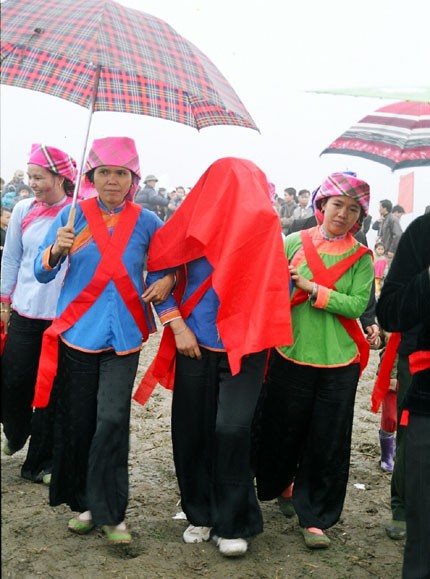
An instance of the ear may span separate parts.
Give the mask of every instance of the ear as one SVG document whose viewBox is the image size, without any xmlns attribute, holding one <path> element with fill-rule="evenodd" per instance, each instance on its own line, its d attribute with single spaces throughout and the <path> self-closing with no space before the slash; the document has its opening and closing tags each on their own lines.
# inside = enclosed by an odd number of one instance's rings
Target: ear
<svg viewBox="0 0 430 579">
<path fill-rule="evenodd" d="M 325 207 L 327 203 L 328 199 L 326 198 L 325 198 L 321 200 L 321 210 L 320 208 L 321 213 L 324 213 L 325 211 Z"/>
</svg>

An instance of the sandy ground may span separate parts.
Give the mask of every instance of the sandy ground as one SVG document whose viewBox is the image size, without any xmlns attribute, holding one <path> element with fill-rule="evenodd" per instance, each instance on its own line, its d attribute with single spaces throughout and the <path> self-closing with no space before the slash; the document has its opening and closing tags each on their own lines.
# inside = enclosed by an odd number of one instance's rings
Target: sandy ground
<svg viewBox="0 0 430 579">
<path fill-rule="evenodd" d="M 112 547 L 107 544 L 102 532 L 96 529 L 87 536 L 75 536 L 66 529 L 70 512 L 67 507 L 49 508 L 47 487 L 25 481 L 18 474 L 24 458 L 24 449 L 12 457 L 1 456 L 2 506 L 2 577 L 17 579 L 31 579 L 42 576 L 46 579 L 66 579 L 87 577 L 91 579 L 132 579 L 136 578 L 189 579 L 197 578 L 224 579 L 294 579 L 308 577 L 325 579 L 400 578 L 404 541 L 392 541 L 385 535 L 383 524 L 390 518 L 389 499 L 390 476 L 379 469 L 378 418 L 368 408 L 378 354 L 372 351 L 370 363 L 360 382 L 356 404 L 350 477 L 345 507 L 340 522 L 327 533 L 334 540 L 329 550 L 310 551 L 304 546 L 296 518 L 289 520 L 282 516 L 275 502 L 264 502 L 262 507 L 265 524 L 264 533 L 251 540 L 247 555 L 239 559 L 224 559 L 212 543 L 185 545 L 181 537 L 187 521 L 172 518 L 180 511 L 179 498 L 173 466 L 170 437 L 170 412 L 171 394 L 159 387 L 144 408 L 133 402 L 132 413 L 130 467 L 130 496 L 127 520 L 134 537 L 133 543 L 126 547 Z M 151 337 L 141 357 L 140 373 L 151 360 L 159 340 L 159 334 Z"/>
</svg>

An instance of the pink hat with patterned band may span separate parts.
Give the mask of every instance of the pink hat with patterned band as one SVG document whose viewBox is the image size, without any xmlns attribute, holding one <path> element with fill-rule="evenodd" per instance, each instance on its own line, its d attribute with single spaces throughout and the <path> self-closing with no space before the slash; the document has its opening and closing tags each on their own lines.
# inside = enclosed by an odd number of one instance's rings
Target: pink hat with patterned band
<svg viewBox="0 0 430 579">
<path fill-rule="evenodd" d="M 362 210 L 359 218 L 350 231 L 354 235 L 361 227 L 364 219 L 368 212 L 370 197 L 370 187 L 366 182 L 359 179 L 352 172 L 336 173 L 329 175 L 319 187 L 312 193 L 312 203 L 318 224 L 323 222 L 324 216 L 321 210 L 321 203 L 324 198 L 336 196 L 347 196 L 359 203 Z"/>
<path fill-rule="evenodd" d="M 61 150 L 53 147 L 40 144 L 32 144 L 30 155 L 28 163 L 40 166 L 56 174 L 65 178 L 64 187 L 67 195 L 71 196 L 73 194 L 74 184 L 77 174 L 77 168 L 75 160 L 67 154 Z"/>
<path fill-rule="evenodd" d="M 135 143 L 133 139 L 126 137 L 107 137 L 99 139 L 95 139 L 89 152 L 86 161 L 84 169 L 85 177 L 85 184 L 89 183 L 87 173 L 98 167 L 108 165 L 128 168 L 132 173 L 132 185 L 129 192 L 126 197 L 132 200 L 138 187 L 141 176 L 140 170 L 139 159 Z"/>
</svg>

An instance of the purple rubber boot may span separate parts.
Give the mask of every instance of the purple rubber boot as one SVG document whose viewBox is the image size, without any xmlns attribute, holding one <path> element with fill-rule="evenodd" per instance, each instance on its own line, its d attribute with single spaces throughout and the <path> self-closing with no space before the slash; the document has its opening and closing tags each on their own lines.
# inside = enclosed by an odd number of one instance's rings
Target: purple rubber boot
<svg viewBox="0 0 430 579">
<path fill-rule="evenodd" d="M 396 437 L 395 433 L 390 433 L 386 432 L 381 429 L 379 433 L 381 452 L 381 458 L 380 465 L 382 470 L 386 472 L 392 472 L 394 467 L 394 463 L 396 448 Z"/>
</svg>

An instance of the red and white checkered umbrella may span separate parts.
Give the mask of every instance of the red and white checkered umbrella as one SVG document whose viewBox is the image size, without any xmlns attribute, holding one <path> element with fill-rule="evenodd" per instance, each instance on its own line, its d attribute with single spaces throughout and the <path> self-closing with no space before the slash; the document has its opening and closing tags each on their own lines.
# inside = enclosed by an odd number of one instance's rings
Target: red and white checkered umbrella
<svg viewBox="0 0 430 579">
<path fill-rule="evenodd" d="M 97 111 L 114 111 L 147 115 L 177 122 L 199 129 L 213 125 L 234 125 L 257 129 L 256 125 L 232 87 L 212 62 L 193 44 L 181 36 L 165 22 L 148 14 L 126 7 L 111 0 L 9 0 L 2 4 L 1 67 L 1 83 L 47 93 Z"/>
<path fill-rule="evenodd" d="M 164 21 L 145 13 L 126 7 L 111 0 L 8 0 L 1 5 L 1 83 L 50 94 L 88 108 L 89 116 L 69 222 L 73 221 L 93 111 L 111 111 L 140 114 L 178 122 L 198 129 L 215 125 L 235 125 L 259 130 L 234 90 L 218 69 L 198 48 L 181 36 Z"/>
<path fill-rule="evenodd" d="M 326 149 L 320 154 L 343 154 L 362 157 L 387 165 L 393 170 L 411 167 L 430 166 L 430 103 L 426 102 L 400 101 L 380 108 L 363 118 L 341 135 Z"/>
</svg>

